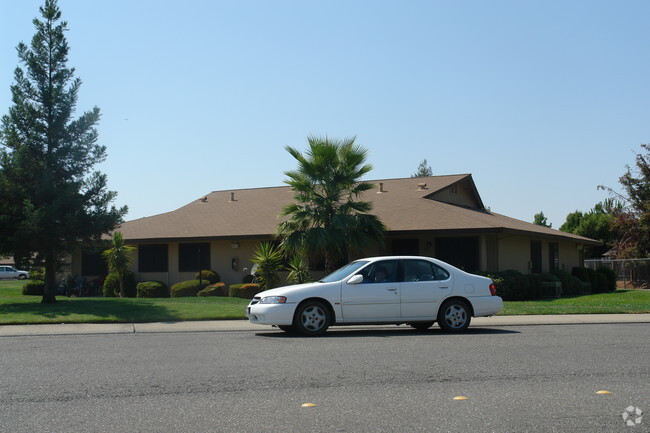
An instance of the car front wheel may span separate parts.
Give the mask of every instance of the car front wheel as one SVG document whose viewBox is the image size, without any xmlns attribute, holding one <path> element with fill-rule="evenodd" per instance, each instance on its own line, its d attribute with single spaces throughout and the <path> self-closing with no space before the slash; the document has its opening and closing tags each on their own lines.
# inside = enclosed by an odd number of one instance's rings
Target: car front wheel
<svg viewBox="0 0 650 433">
<path fill-rule="evenodd" d="M 308 301 L 299 306 L 299 307 L 294 318 L 294 327 L 300 334 L 308 336 L 316 336 L 324 334 L 330 324 L 331 318 L 331 314 L 329 310 L 322 302 L 316 301 Z"/>
<path fill-rule="evenodd" d="M 27 278 L 24 274 L 20 274 L 17 278 L 20 280 L 23 280 Z"/>
<path fill-rule="evenodd" d="M 462 332 L 466 330 L 470 324 L 471 318 L 470 310 L 466 302 L 462 300 L 451 300 L 444 303 L 440 309 L 438 315 L 438 319 L 437 321 L 441 329 L 446 332 Z"/>
</svg>

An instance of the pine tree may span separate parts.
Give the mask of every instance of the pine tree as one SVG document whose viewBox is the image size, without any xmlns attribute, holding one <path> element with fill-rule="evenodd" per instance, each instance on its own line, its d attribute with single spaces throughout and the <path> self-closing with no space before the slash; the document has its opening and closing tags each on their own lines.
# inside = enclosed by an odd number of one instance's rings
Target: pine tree
<svg viewBox="0 0 650 433">
<path fill-rule="evenodd" d="M 35 261 L 46 266 L 46 284 L 42 303 L 55 303 L 56 274 L 59 269 L 62 255 L 71 253 L 89 241 L 96 240 L 113 229 L 127 212 L 126 207 L 118 209 L 111 205 L 116 196 L 115 192 L 107 190 L 107 177 L 92 167 L 106 159 L 106 147 L 97 144 L 98 133 L 95 127 L 101 115 L 97 106 L 73 120 L 81 80 L 74 77 L 74 68 L 67 68 L 69 46 L 64 34 L 67 29 L 56 0 L 46 0 L 40 8 L 42 19 L 33 19 L 36 32 L 29 46 L 21 42 L 17 48 L 20 66 L 16 68 L 11 92 L 13 104 L 2 118 L 0 132 L 0 252 L 9 253 L 20 250 L 35 255 Z"/>
<path fill-rule="evenodd" d="M 412 178 L 433 176 L 433 174 L 431 166 L 428 163 L 426 159 L 423 159 L 420 163 L 416 172 L 411 175 Z"/>
</svg>

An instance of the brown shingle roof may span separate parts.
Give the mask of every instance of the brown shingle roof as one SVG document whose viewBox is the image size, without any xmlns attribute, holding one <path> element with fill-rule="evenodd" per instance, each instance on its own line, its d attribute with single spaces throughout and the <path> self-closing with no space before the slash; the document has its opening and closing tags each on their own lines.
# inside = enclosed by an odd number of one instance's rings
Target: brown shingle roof
<svg viewBox="0 0 650 433">
<path fill-rule="evenodd" d="M 518 220 L 484 210 L 470 174 L 377 180 L 369 181 L 378 186 L 382 182 L 384 193 L 377 193 L 378 189 L 370 190 L 362 198 L 373 203 L 372 213 L 377 215 L 391 232 L 427 231 L 511 231 L 556 238 L 571 239 L 582 243 L 599 244 L 596 241 Z M 215 191 L 174 211 L 126 222 L 119 228 L 125 239 L 131 241 L 188 240 L 214 238 L 270 237 L 281 220 L 279 216 L 282 207 L 291 202 L 293 195 L 289 186 L 225 191 Z M 476 207 L 465 207 L 425 198 L 461 182 L 470 187 L 475 195 Z M 427 183 L 426 189 L 417 188 L 419 183 Z"/>
</svg>

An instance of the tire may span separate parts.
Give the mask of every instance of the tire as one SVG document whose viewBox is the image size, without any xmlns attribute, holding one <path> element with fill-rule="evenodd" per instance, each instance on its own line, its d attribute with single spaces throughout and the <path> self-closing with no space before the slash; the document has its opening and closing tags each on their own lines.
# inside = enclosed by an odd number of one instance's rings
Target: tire
<svg viewBox="0 0 650 433">
<path fill-rule="evenodd" d="M 418 322 L 408 323 L 408 325 L 419 331 L 424 331 L 430 328 L 434 323 L 433 321 L 428 321 L 430 322 Z"/>
<path fill-rule="evenodd" d="M 307 301 L 299 306 L 294 317 L 294 323 L 293 328 L 299 333 L 306 336 L 316 336 L 323 335 L 331 324 L 332 316 L 328 307 L 321 302 L 317 301 Z"/>
<path fill-rule="evenodd" d="M 471 312 L 468 305 L 465 301 L 458 299 L 453 299 L 443 303 L 438 313 L 437 321 L 440 327 L 443 331 L 453 333 L 464 332 L 469 326 L 471 319 Z"/>
<path fill-rule="evenodd" d="M 27 278 L 26 275 L 22 274 L 21 274 L 16 277 L 20 280 L 25 280 Z"/>
</svg>

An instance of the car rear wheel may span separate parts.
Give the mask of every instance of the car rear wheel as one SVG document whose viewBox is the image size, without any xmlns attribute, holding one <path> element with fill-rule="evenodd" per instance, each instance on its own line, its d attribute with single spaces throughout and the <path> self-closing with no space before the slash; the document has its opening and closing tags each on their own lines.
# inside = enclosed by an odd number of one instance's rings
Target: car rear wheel
<svg viewBox="0 0 650 433">
<path fill-rule="evenodd" d="M 299 307 L 294 318 L 294 327 L 300 334 L 308 336 L 316 336 L 324 334 L 331 322 L 331 314 L 329 310 L 322 302 L 316 301 L 308 301 L 299 306 Z"/>
<path fill-rule="evenodd" d="M 423 331 L 428 329 L 434 324 L 433 320 L 428 322 L 418 322 L 408 323 L 408 325 L 419 331 Z"/>
<path fill-rule="evenodd" d="M 448 301 L 443 304 L 439 311 L 437 321 L 441 329 L 446 332 L 464 332 L 468 327 L 471 320 L 471 315 L 469 307 L 465 301 L 458 299 L 454 299 Z"/>
</svg>

